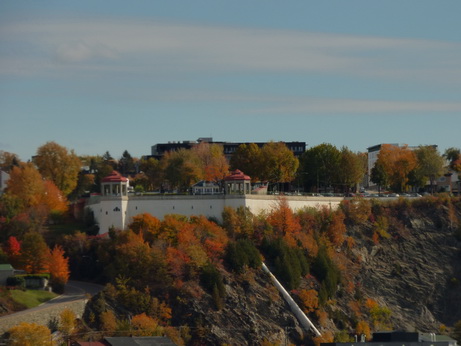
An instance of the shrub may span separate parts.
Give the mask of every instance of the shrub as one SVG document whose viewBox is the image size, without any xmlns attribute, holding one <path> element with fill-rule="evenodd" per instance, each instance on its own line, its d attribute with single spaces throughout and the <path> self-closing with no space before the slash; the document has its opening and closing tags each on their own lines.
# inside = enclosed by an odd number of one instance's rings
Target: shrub
<svg viewBox="0 0 461 346">
<path fill-rule="evenodd" d="M 20 289 L 25 289 L 26 285 L 25 278 L 22 276 L 11 276 L 13 277 L 8 277 L 6 281 L 6 285 L 9 286 L 16 287 Z"/>
<path fill-rule="evenodd" d="M 262 246 L 263 251 L 266 257 L 274 267 L 274 274 L 279 280 L 289 290 L 297 288 L 300 283 L 301 277 L 307 275 L 309 272 L 309 267 L 307 259 L 302 249 L 289 247 L 282 238 L 276 239 L 278 240 L 270 241 L 264 240 Z"/>
<path fill-rule="evenodd" d="M 213 264 L 210 263 L 202 268 L 202 272 L 200 276 L 200 281 L 203 287 L 211 294 L 216 307 L 218 310 L 222 308 L 223 304 L 223 300 L 225 297 L 225 288 L 223 282 L 222 275 Z"/>
<path fill-rule="evenodd" d="M 226 249 L 225 258 L 225 262 L 230 269 L 238 273 L 242 273 L 246 265 L 247 266 L 253 268 L 257 268 L 261 267 L 262 262 L 261 257 L 258 250 L 250 240 L 246 239 L 239 239 L 238 241 L 233 243 L 229 243 Z"/>
</svg>

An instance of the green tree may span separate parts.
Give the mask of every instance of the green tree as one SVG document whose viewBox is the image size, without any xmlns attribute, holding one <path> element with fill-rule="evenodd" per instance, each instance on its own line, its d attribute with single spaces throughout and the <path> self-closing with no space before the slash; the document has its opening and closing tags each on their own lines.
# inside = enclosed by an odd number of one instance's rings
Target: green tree
<svg viewBox="0 0 461 346">
<path fill-rule="evenodd" d="M 444 156 L 450 163 L 450 168 L 457 172 L 461 172 L 461 150 L 457 148 L 452 147 L 445 150 Z"/>
<path fill-rule="evenodd" d="M 203 178 L 201 161 L 194 151 L 185 149 L 181 149 L 173 152 L 167 152 L 162 159 L 162 163 L 164 168 L 165 176 L 172 188 L 176 188 L 183 192 L 187 191 L 192 185 Z"/>
<path fill-rule="evenodd" d="M 125 150 L 122 155 L 122 156 L 119 160 L 118 165 L 118 169 L 121 174 L 125 175 L 136 172 L 135 171 L 135 161 L 127 150 Z"/>
<path fill-rule="evenodd" d="M 309 149 L 300 158 L 301 163 L 300 166 L 300 174 L 303 179 L 305 186 L 308 190 L 319 191 L 320 188 L 325 188 L 332 187 L 337 181 L 337 172 L 340 172 L 341 152 L 336 147 L 330 144 L 324 143 Z"/>
<path fill-rule="evenodd" d="M 381 188 L 386 187 L 389 183 L 389 179 L 385 169 L 384 166 L 381 161 L 378 160 L 375 164 L 373 168 L 371 170 L 371 177 L 370 177 L 372 182 L 378 185 L 378 193 L 380 193 L 381 192 Z"/>
<path fill-rule="evenodd" d="M 341 169 L 337 173 L 337 182 L 346 192 L 358 185 L 362 180 L 365 174 L 365 171 L 361 154 L 354 153 L 346 147 L 341 148 L 340 165 Z"/>
<path fill-rule="evenodd" d="M 69 195 L 77 185 L 78 174 L 81 168 L 81 161 L 73 151 L 74 150 L 68 151 L 68 149 L 54 142 L 48 142 L 37 149 L 37 153 L 33 160 L 42 176 L 46 179 L 53 181 L 56 186 L 62 191 L 65 196 Z"/>
<path fill-rule="evenodd" d="M 151 191 L 160 188 L 164 178 L 164 173 L 160 161 L 154 158 L 149 158 L 148 160 L 144 159 L 140 161 L 140 170 L 144 173 L 148 180 L 148 185 L 146 190 Z"/>
<path fill-rule="evenodd" d="M 249 144 L 241 144 L 234 153 L 230 159 L 230 165 L 232 170 L 238 169 L 250 176 L 252 181 L 258 181 L 262 179 L 262 157 L 261 150 L 256 144 L 253 143 Z"/>
<path fill-rule="evenodd" d="M 415 150 L 417 161 L 417 165 L 414 171 L 415 171 L 416 178 L 420 181 L 426 179 L 430 180 L 430 185 L 433 193 L 433 190 L 436 179 L 442 175 L 444 171 L 444 158 L 438 152 L 437 148 L 433 146 L 419 146 L 419 148 Z"/>
</svg>

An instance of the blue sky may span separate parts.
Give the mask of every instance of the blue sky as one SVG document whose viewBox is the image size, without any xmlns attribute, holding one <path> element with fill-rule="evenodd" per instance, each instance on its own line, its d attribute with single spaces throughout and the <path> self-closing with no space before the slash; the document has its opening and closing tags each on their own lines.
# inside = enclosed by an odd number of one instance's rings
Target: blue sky
<svg viewBox="0 0 461 346">
<path fill-rule="evenodd" d="M 195 140 L 200 137 L 212 137 L 217 141 L 305 141 L 310 146 L 326 143 L 360 152 L 377 143 L 438 144 L 441 152 L 450 147 L 461 147 L 461 1 L 408 0 L 404 1 L 309 1 L 205 0 L 69 1 L 31 1 L 1 0 L 0 5 L 0 150 L 14 152 L 27 161 L 46 141 L 55 141 L 81 155 L 102 155 L 107 150 L 117 159 L 126 148 L 134 157 L 149 154 L 151 145 L 169 141 Z"/>
</svg>

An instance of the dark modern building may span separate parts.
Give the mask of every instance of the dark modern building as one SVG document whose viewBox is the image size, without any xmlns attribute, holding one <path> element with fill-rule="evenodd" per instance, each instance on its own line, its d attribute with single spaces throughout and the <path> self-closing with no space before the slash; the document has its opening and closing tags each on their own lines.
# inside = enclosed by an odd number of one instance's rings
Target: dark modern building
<svg viewBox="0 0 461 346">
<path fill-rule="evenodd" d="M 143 157 L 145 158 L 154 157 L 152 158 L 160 159 L 166 152 L 179 150 L 180 149 L 190 149 L 199 144 L 204 142 L 212 144 L 218 144 L 222 145 L 225 156 L 229 159 L 232 155 L 237 149 L 239 145 L 244 144 L 248 144 L 253 143 L 259 146 L 259 147 L 263 147 L 267 142 L 221 142 L 213 141 L 213 138 L 209 137 L 203 137 L 193 141 L 188 140 L 180 142 L 176 142 L 160 143 L 156 144 L 151 147 L 151 155 Z M 293 142 L 284 142 L 287 146 L 294 154 L 297 158 L 306 151 L 306 142 L 301 142 L 295 141 Z"/>
<path fill-rule="evenodd" d="M 377 332 L 373 333 L 372 341 L 365 341 L 364 335 L 360 336 L 356 336 L 356 341 L 348 343 L 322 343 L 321 346 L 457 346 L 457 341 L 445 335 L 437 335 L 433 333 L 407 332 L 403 331 L 391 331 L 389 332 Z"/>
</svg>

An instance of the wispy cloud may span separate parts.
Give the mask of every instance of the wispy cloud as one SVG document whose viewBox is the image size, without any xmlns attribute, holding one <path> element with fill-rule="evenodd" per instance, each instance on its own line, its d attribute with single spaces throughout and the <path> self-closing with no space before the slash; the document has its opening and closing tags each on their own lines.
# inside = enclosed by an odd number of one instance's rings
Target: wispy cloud
<svg viewBox="0 0 461 346">
<path fill-rule="evenodd" d="M 294 98 L 292 99 L 272 100 L 271 106 L 251 109 L 245 111 L 252 114 L 284 114 L 288 115 L 293 114 L 303 115 L 322 114 L 330 113 L 335 114 L 343 114 L 347 115 L 354 114 L 377 114 L 381 113 L 392 114 L 413 113 L 454 112 L 461 112 L 461 102 L 420 101 L 409 101 L 350 99 L 298 99 Z"/>
<path fill-rule="evenodd" d="M 111 20 L 96 18 L 92 21 L 80 22 L 65 20 L 53 20 L 29 22 L 11 22 L 3 25 L 0 37 L 0 44 L 6 48 L 0 51 L 0 73 L 35 73 L 72 72 L 86 70 L 95 72 L 114 71 L 137 72 L 146 74 L 167 71 L 178 73 L 208 72 L 212 73 L 249 72 L 263 73 L 267 72 L 318 73 L 379 78 L 410 78 L 443 82 L 456 82 L 461 80 L 461 44 L 423 40 L 326 34 L 284 30 L 240 28 L 178 24 L 152 21 Z"/>
</svg>

